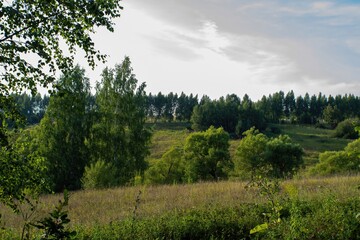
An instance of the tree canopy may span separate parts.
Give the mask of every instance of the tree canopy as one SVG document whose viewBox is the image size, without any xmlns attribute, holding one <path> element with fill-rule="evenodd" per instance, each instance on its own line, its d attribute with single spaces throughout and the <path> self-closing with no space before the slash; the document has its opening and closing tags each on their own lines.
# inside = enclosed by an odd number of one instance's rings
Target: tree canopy
<svg viewBox="0 0 360 240">
<path fill-rule="evenodd" d="M 281 135 L 275 138 L 269 138 L 254 128 L 252 128 L 244 133 L 244 137 L 240 142 L 236 154 L 236 159 L 234 160 L 235 168 L 235 175 L 237 174 L 243 177 L 252 177 L 248 174 L 254 175 L 259 171 L 267 170 L 264 172 L 272 177 L 287 177 L 293 174 L 302 166 L 303 162 L 302 157 L 304 153 L 300 145 L 293 143 L 291 139 L 286 135 Z"/>
<path fill-rule="evenodd" d="M 227 132 L 225 132 L 223 128 L 216 128 L 212 126 L 209 129 L 203 132 L 197 132 L 189 135 L 185 142 L 184 153 L 185 160 L 188 162 L 187 167 L 187 176 L 189 181 L 193 182 L 201 180 L 217 180 L 220 178 L 226 177 L 226 170 L 232 168 L 229 151 L 229 136 Z"/>
<path fill-rule="evenodd" d="M 74 56 L 78 49 L 82 49 L 89 64 L 93 68 L 96 64 L 96 60 L 104 60 L 105 56 L 100 53 L 95 47 L 91 34 L 95 33 L 97 27 L 105 26 L 109 31 L 113 31 L 113 19 L 119 17 L 121 8 L 119 0 L 109 0 L 105 1 L 93 0 L 72 0 L 66 1 L 46 0 L 27 1 L 29 0 L 15 0 L 10 3 L 0 1 L 0 71 L 1 75 L 0 94 L 5 95 L 12 91 L 20 91 L 29 89 L 33 92 L 36 92 L 37 85 L 47 86 L 55 81 L 55 72 L 58 70 L 65 72 L 73 68 Z M 66 49 L 62 48 L 65 42 Z"/>
</svg>

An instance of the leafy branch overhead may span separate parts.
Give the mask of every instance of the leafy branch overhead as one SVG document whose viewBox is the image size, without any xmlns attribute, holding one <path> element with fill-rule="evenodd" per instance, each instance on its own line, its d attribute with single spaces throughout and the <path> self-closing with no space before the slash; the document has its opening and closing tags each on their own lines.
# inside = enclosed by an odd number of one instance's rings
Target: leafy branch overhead
<svg viewBox="0 0 360 240">
<path fill-rule="evenodd" d="M 85 53 L 88 63 L 91 67 L 95 67 L 97 61 L 104 61 L 106 56 L 100 53 L 95 46 L 90 34 L 95 33 L 96 27 L 105 26 L 109 31 L 113 31 L 113 19 L 119 17 L 121 8 L 120 3 L 121 0 L 71 0 L 67 1 L 47 0 L 15 0 L 10 3 L 0 1 L 0 73 L 1 77 L 0 90 L 0 94 L 5 95 L 12 91 L 20 92 L 25 89 L 29 89 L 33 92 L 36 92 L 37 83 L 45 87 L 55 81 L 55 72 L 58 70 L 66 72 L 73 67 L 74 57 L 77 49 L 82 49 Z M 63 43 L 67 45 L 67 50 L 62 47 Z"/>
</svg>

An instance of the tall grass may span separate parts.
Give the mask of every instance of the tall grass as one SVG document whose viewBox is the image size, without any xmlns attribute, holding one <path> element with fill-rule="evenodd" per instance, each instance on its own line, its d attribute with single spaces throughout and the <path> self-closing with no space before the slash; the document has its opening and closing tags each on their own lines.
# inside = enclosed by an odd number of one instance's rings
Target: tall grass
<svg viewBox="0 0 360 240">
<path fill-rule="evenodd" d="M 259 204 L 264 203 L 264 199 L 262 199 L 254 189 L 246 190 L 247 182 L 235 182 L 227 181 L 225 182 L 211 182 L 183 185 L 145 186 L 125 187 L 103 190 L 94 190 L 78 191 L 70 193 L 70 200 L 68 210 L 72 225 L 77 226 L 90 227 L 104 225 L 121 220 L 132 217 L 135 201 L 140 189 L 142 191 L 136 215 L 140 218 L 161 216 L 167 213 L 177 211 L 185 211 L 191 209 L 200 209 L 205 210 L 215 208 L 229 208 L 238 206 L 247 203 L 254 203 Z M 315 178 L 291 180 L 284 181 L 281 186 L 285 189 L 289 185 L 295 186 L 298 190 L 300 199 L 305 201 L 320 200 L 330 194 L 344 200 L 359 196 L 358 186 L 360 181 L 360 176 L 339 177 L 323 178 Z M 58 199 L 61 199 L 61 195 L 46 195 L 41 197 L 37 217 L 43 217 L 45 213 L 49 212 L 57 203 Z M 20 216 L 11 213 L 8 209 L 1 207 L 0 210 L 3 214 L 3 221 L 6 222 L 6 226 L 17 229 L 21 228 L 22 220 Z"/>
</svg>

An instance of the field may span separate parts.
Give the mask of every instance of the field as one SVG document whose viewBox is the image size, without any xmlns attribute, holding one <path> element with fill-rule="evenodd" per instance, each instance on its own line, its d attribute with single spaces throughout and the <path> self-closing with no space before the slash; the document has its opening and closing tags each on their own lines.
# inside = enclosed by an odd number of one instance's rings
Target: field
<svg viewBox="0 0 360 240">
<path fill-rule="evenodd" d="M 202 219 L 193 219 L 193 221 L 209 220 L 202 214 L 223 214 L 225 218 L 233 218 L 238 211 L 246 211 L 245 216 L 237 216 L 240 218 L 252 216 L 256 219 L 242 219 L 254 227 L 264 221 L 262 214 L 269 211 L 266 196 L 260 196 L 257 188 L 245 188 L 246 182 L 229 182 L 200 183 L 188 185 L 126 187 L 113 189 L 93 191 L 80 191 L 71 193 L 68 209 L 72 228 L 77 230 L 81 234 L 94 236 L 100 232 L 108 236 L 116 233 L 121 235 L 126 233 L 119 233 L 120 229 L 115 230 L 108 227 L 112 224 L 118 223 L 117 227 L 124 226 L 132 221 L 140 225 L 160 219 L 167 219 L 166 222 L 176 225 L 176 220 L 172 217 L 186 218 L 194 215 Z M 291 193 L 296 189 L 296 201 L 304 205 L 306 214 L 321 214 L 314 211 L 319 208 L 321 201 L 340 204 L 359 210 L 359 192 L 358 187 L 360 180 L 360 176 L 349 176 L 347 177 L 339 177 L 312 179 L 291 180 L 282 182 L 279 197 L 279 201 L 287 211 L 291 211 Z M 38 219 L 55 206 L 61 195 L 49 195 L 42 197 L 33 221 Z M 16 236 L 24 221 L 20 215 L 14 215 L 7 211 L 2 211 L 5 227 L 15 228 L 12 236 Z M 353 219 L 357 212 L 349 212 L 347 217 Z M 136 203 L 137 196 L 141 200 Z M 335 207 L 329 204 L 329 208 Z M 282 221 L 289 221 L 287 218 Z M 134 213 L 135 205 L 137 209 Z M 141 226 L 146 228 L 151 226 Z"/>
<path fill-rule="evenodd" d="M 360 176 L 336 176 L 327 178 L 312 178 L 298 177 L 292 180 L 288 180 L 280 182 L 280 190 L 270 194 L 273 189 L 271 180 L 265 189 L 270 191 L 266 194 L 260 194 L 260 187 L 248 187 L 250 183 L 235 181 L 209 182 L 181 185 L 147 186 L 143 185 L 101 190 L 92 190 L 72 192 L 67 210 L 71 221 L 69 227 L 77 231 L 77 239 L 290 239 L 356 239 L 360 237 L 360 222 L 357 216 L 360 211 L 359 184 Z M 275 125 L 281 129 L 281 133 L 290 135 L 293 140 L 303 146 L 309 159 L 326 150 L 341 150 L 349 141 L 331 138 L 332 131 L 301 126 Z M 34 222 L 48 214 L 63 196 L 58 194 L 42 196 L 37 204 L 35 213 L 27 219 L 31 212 L 25 205 L 19 215 L 14 214 L 8 209 L 1 207 L 2 225 L 8 230 L 0 231 L 0 239 L 17 239 L 26 220 Z M 174 144 L 182 144 L 189 133 L 185 124 L 155 124 L 149 159 L 155 161 Z M 257 226 L 263 226 L 264 222 L 268 228 L 255 234 L 250 234 L 250 230 Z M 239 140 L 231 140 L 230 152 L 233 157 Z M 32 229 L 33 236 L 40 234 Z"/>
</svg>

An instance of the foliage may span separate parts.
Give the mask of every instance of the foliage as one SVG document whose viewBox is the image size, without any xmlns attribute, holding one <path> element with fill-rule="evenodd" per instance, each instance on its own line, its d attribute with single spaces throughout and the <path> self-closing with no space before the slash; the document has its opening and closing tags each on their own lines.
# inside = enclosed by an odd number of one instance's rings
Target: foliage
<svg viewBox="0 0 360 240">
<path fill-rule="evenodd" d="M 34 94 L 38 85 L 47 86 L 55 81 L 55 74 L 56 68 L 64 73 L 72 69 L 74 56 L 77 49 L 83 49 L 90 66 L 95 67 L 95 58 L 103 61 L 105 56 L 96 51 L 91 36 L 96 27 L 104 26 L 112 32 L 112 19 L 120 16 L 120 7 L 119 0 L 103 1 L 86 1 L 88 0 L 62 2 L 58 1 L 35 1 L 15 0 L 13 1 L 0 1 L 0 64 L 1 68 L 0 99 L 0 149 L 1 159 L 1 201 L 8 205 L 16 199 L 21 200 L 25 198 L 24 189 L 37 189 L 36 185 L 41 186 L 39 166 L 38 161 L 32 156 L 24 156 L 17 153 L 14 146 L 9 145 L 7 129 L 5 122 L 11 120 L 15 122 L 22 121 L 18 111 L 10 94 L 14 92 L 18 93 L 24 90 L 30 90 Z M 68 53 L 64 53 L 60 43 L 64 43 L 68 48 Z"/>
<path fill-rule="evenodd" d="M 85 168 L 84 175 L 82 179 L 82 185 L 84 189 L 96 189 L 107 188 L 117 186 L 118 182 L 116 174 L 116 169 L 113 165 L 112 163 L 107 163 L 101 160 L 98 161 L 89 165 L 91 166 L 86 166 Z"/>
<path fill-rule="evenodd" d="M 20 91 L 23 89 L 29 89 L 35 92 L 38 83 L 45 87 L 49 84 L 55 81 L 54 74 L 57 69 L 65 73 L 72 68 L 75 52 L 79 49 L 84 50 L 86 58 L 90 66 L 95 67 L 95 59 L 104 60 L 105 56 L 101 54 L 95 49 L 91 34 L 95 32 L 95 27 L 105 26 L 109 31 L 113 31 L 113 24 L 112 19 L 120 16 L 120 11 L 122 8 L 118 0 L 104 1 L 89 1 L 85 0 L 60 2 L 56 1 L 39 1 L 35 2 L 22 0 L 16 0 L 9 3 L 0 3 L 1 12 L 0 32 L 1 66 L 2 70 L 0 89 L 0 95 L 6 95 L 12 91 Z M 68 47 L 67 52 L 63 52 L 63 48 L 59 44 L 63 42 Z M 30 56 L 34 57 L 36 62 L 35 64 L 29 60 Z"/>
<path fill-rule="evenodd" d="M 347 119 L 341 122 L 336 126 L 334 136 L 336 137 L 350 139 L 356 139 L 359 137 L 358 132 L 354 129 L 359 126 L 360 126 L 360 119 L 356 118 L 357 119 L 351 118 L 353 119 Z"/>
<path fill-rule="evenodd" d="M 226 170 L 232 167 L 228 147 L 229 149 L 229 136 L 222 127 L 217 129 L 212 126 L 206 131 L 194 133 L 188 136 L 184 148 L 184 154 L 187 165 L 187 177 L 190 182 L 195 182 L 201 180 L 217 180 L 226 177 Z"/>
<path fill-rule="evenodd" d="M 49 103 L 49 96 L 46 95 L 42 96 L 39 93 L 34 96 L 26 93 L 21 93 L 23 94 L 11 94 L 12 99 L 13 98 L 17 108 L 18 108 L 19 113 L 25 118 L 26 118 L 26 125 L 31 125 L 38 124 L 44 116 L 45 114 L 46 109 Z"/>
<path fill-rule="evenodd" d="M 360 170 L 360 138 L 347 145 L 343 151 L 327 151 L 320 154 L 319 159 L 319 163 L 310 169 L 310 173 L 316 175 L 327 175 L 347 173 L 358 173 Z"/>
<path fill-rule="evenodd" d="M 269 140 L 266 146 L 266 151 L 265 156 L 266 162 L 270 164 L 272 168 L 272 172 L 271 175 L 275 177 L 284 177 L 291 176 L 302 166 L 303 162 L 302 157 L 304 153 L 300 145 L 293 143 L 289 136 L 285 135 L 280 135 L 279 137 L 275 138 Z"/>
<path fill-rule="evenodd" d="M 85 144 L 85 140 L 88 136 L 91 123 L 89 102 L 90 90 L 89 79 L 85 77 L 85 71 L 78 66 L 71 71 L 61 77 L 57 83 L 58 87 L 57 91 L 50 99 L 50 103 L 46 112 L 45 116 L 41 121 L 38 133 L 39 145 L 40 154 L 47 160 L 48 173 L 52 180 L 53 190 L 57 192 L 61 191 L 65 188 L 72 190 L 81 188 L 81 177 L 83 176 L 84 168 L 88 161 L 88 153 Z"/>
<path fill-rule="evenodd" d="M 184 179 L 186 166 L 185 162 L 183 158 L 183 148 L 180 146 L 174 146 L 163 155 L 161 159 L 158 160 L 151 166 L 145 172 L 145 183 L 156 184 L 165 184 L 182 183 L 186 180 Z"/>
<path fill-rule="evenodd" d="M 64 239 L 70 239 L 76 235 L 76 232 L 68 230 L 64 227 L 71 221 L 68 217 L 68 213 L 64 209 L 68 204 L 69 199 L 69 195 L 67 191 L 64 191 L 64 201 L 59 200 L 59 203 L 51 213 L 49 213 L 50 216 L 43 219 L 34 224 L 35 227 L 44 231 L 44 233 L 41 237 L 42 240 L 55 239 L 53 240 Z"/>
<path fill-rule="evenodd" d="M 268 218 L 261 213 L 272 211 L 270 205 L 266 204 L 242 204 L 236 207 L 227 207 L 223 208 L 215 206 L 211 206 L 211 208 L 195 209 L 191 209 L 183 211 L 173 211 L 165 213 L 160 216 L 151 216 L 134 221 L 130 218 L 107 225 L 103 226 L 97 225 L 91 228 L 81 227 L 77 232 L 77 239 L 196 239 L 320 239 L 359 239 L 360 233 L 358 226 L 358 221 L 355 214 L 360 203 L 357 199 L 348 199 L 342 202 L 338 199 L 328 195 L 323 201 L 300 201 L 296 207 L 298 212 L 296 215 L 291 208 L 295 207 L 291 201 L 284 202 L 281 218 L 281 221 L 274 224 L 265 231 L 254 234 L 250 234 L 252 227 L 263 223 Z M 290 224 L 296 220 L 297 226 Z"/>
<path fill-rule="evenodd" d="M 331 125 L 332 128 L 335 128 L 339 122 L 343 120 L 343 116 L 342 116 L 341 112 L 337 106 L 333 106 L 329 105 L 324 109 L 323 113 L 323 117 L 325 121 L 326 122 Z"/>
<path fill-rule="evenodd" d="M 236 151 L 236 157 L 234 160 L 235 169 L 235 173 L 242 175 L 242 176 L 251 177 L 249 174 L 253 174 L 259 169 L 267 164 L 265 159 L 266 145 L 269 140 L 266 135 L 263 134 L 254 128 L 252 128 L 243 133 L 244 138 L 240 141 Z"/>
<path fill-rule="evenodd" d="M 234 94 L 230 95 L 227 95 L 226 98 L 222 97 L 218 100 L 211 100 L 205 97 L 204 96 L 199 105 L 195 106 L 191 117 L 192 127 L 194 130 L 203 131 L 207 129 L 211 126 L 224 128 L 224 130 L 231 134 L 235 134 L 239 135 L 243 132 L 254 126 L 261 130 L 264 130 L 266 125 L 264 116 L 263 116 L 262 112 L 255 108 L 255 106 L 249 97 L 245 95 L 241 103 L 240 99 Z"/>
<path fill-rule="evenodd" d="M 26 131 L 12 144 L 6 147 L 0 147 L 0 198 L 1 202 L 10 207 L 16 212 L 18 212 L 18 205 L 27 201 L 29 197 L 36 196 L 40 193 L 48 190 L 45 162 L 43 158 L 39 156 L 37 151 L 32 148 L 32 137 L 30 132 Z"/>
<path fill-rule="evenodd" d="M 280 201 L 279 196 L 280 190 L 280 182 L 276 179 L 271 179 L 257 174 L 251 181 L 247 187 L 254 187 L 258 189 L 260 196 L 265 197 L 269 206 L 271 210 L 270 212 L 263 213 L 267 220 L 265 223 L 260 224 L 256 226 L 250 230 L 250 234 L 253 234 L 265 231 L 273 227 L 281 222 L 281 211 L 283 208 Z"/>
<path fill-rule="evenodd" d="M 300 145 L 293 143 L 287 135 L 281 135 L 275 138 L 268 139 L 265 135 L 260 133 L 253 128 L 244 133 L 245 137 L 241 140 L 237 149 L 235 162 L 235 174 L 240 175 L 243 177 L 255 176 L 259 169 L 271 167 L 271 171 L 266 172 L 273 177 L 282 177 L 291 176 L 303 163 L 302 157 L 303 155 L 303 151 Z"/>
<path fill-rule="evenodd" d="M 97 84 L 96 91 L 96 106 L 94 114 L 94 123 L 91 128 L 91 133 L 87 143 L 88 149 L 90 149 L 90 157 L 93 162 L 100 160 L 110 163 L 117 169 L 117 176 L 121 184 L 127 183 L 135 176 L 137 172 L 143 172 L 147 166 L 145 159 L 148 153 L 148 146 L 150 139 L 151 133 L 145 126 L 145 84 L 137 85 L 138 81 L 132 71 L 130 58 L 125 57 L 124 61 L 113 69 L 106 68 L 103 72 L 101 82 Z"/>
</svg>

